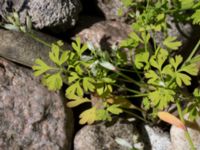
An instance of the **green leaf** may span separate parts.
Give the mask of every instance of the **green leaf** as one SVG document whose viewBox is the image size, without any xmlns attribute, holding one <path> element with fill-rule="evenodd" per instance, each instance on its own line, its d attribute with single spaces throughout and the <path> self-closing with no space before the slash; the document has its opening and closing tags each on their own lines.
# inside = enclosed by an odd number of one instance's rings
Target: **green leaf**
<svg viewBox="0 0 200 150">
<path fill-rule="evenodd" d="M 31 68 L 34 70 L 34 76 L 38 76 L 46 72 L 51 69 L 53 69 L 53 68 L 49 66 L 44 62 L 40 59 L 36 59 L 35 61 L 35 65 Z"/>
<path fill-rule="evenodd" d="M 76 72 L 71 72 L 69 78 L 68 76 L 68 80 L 69 84 L 70 84 L 80 78 Z"/>
<path fill-rule="evenodd" d="M 191 9 L 192 8 L 194 4 L 194 0 L 179 0 L 179 1 L 181 4 L 181 9 Z"/>
<path fill-rule="evenodd" d="M 77 64 L 75 67 L 75 71 L 80 75 L 83 75 L 84 72 L 80 65 L 81 64 Z"/>
<path fill-rule="evenodd" d="M 105 121 L 106 120 L 111 121 L 112 119 L 108 111 L 103 109 L 98 109 L 96 112 L 96 120 L 101 121 Z"/>
<path fill-rule="evenodd" d="M 196 13 L 193 13 L 192 17 L 191 15 L 191 19 L 193 19 L 193 24 L 199 24 L 200 26 L 200 16 L 199 18 L 200 14 L 200 9 L 198 9 L 194 12 Z"/>
<path fill-rule="evenodd" d="M 175 37 L 169 37 L 171 36 L 167 37 L 164 41 L 163 44 L 170 49 L 175 50 L 176 50 L 183 44 L 179 41 L 176 41 L 177 38 Z"/>
<path fill-rule="evenodd" d="M 177 72 L 176 75 L 176 82 L 180 88 L 182 86 L 182 82 L 183 83 L 188 86 L 191 85 L 191 79 L 188 75 L 181 73 Z"/>
<path fill-rule="evenodd" d="M 167 89 L 163 88 L 158 88 L 157 90 L 149 93 L 148 96 L 148 97 L 151 101 L 154 107 L 159 109 L 162 110 L 168 106 L 169 102 L 174 101 L 174 97 L 176 93 L 172 90 Z"/>
<path fill-rule="evenodd" d="M 189 74 L 194 76 L 198 75 L 198 70 L 199 72 L 197 65 L 198 64 L 188 64 L 190 65 L 186 65 L 182 67 L 179 71 L 185 72 Z"/>
<path fill-rule="evenodd" d="M 83 87 L 86 92 L 90 92 L 88 91 L 94 92 L 95 86 L 92 84 L 96 82 L 95 81 L 93 78 L 88 77 L 84 77 L 83 80 Z"/>
<path fill-rule="evenodd" d="M 59 72 L 51 75 L 49 75 L 44 77 L 43 80 L 43 84 L 47 86 L 49 90 L 54 90 L 52 91 L 60 90 L 63 84 L 62 78 Z"/>
<path fill-rule="evenodd" d="M 49 52 L 49 57 L 55 64 L 60 65 L 59 58 L 60 49 L 58 45 L 54 44 L 52 44 L 51 52 Z"/>
<path fill-rule="evenodd" d="M 87 98 L 85 98 L 77 96 L 72 96 L 74 97 L 70 97 L 70 99 L 71 101 L 67 103 L 67 106 L 70 107 L 70 108 L 75 107 L 81 104 L 88 102 L 89 102 L 91 101 Z"/>
<path fill-rule="evenodd" d="M 177 70 L 178 66 L 182 63 L 183 59 L 181 55 L 176 55 L 174 60 L 174 58 L 172 58 L 169 60 L 170 64 L 174 67 L 175 70 Z"/>
<path fill-rule="evenodd" d="M 59 65 L 61 65 L 65 62 L 66 62 L 69 57 L 69 51 L 64 51 L 61 56 L 59 61 Z"/>
<path fill-rule="evenodd" d="M 68 97 L 68 98 L 76 96 L 76 94 L 80 97 L 84 96 L 83 95 L 83 90 L 80 85 L 79 81 L 76 81 L 75 83 L 69 86 L 66 90 L 66 97 Z"/>
<path fill-rule="evenodd" d="M 150 80 L 147 81 L 148 84 L 155 84 L 157 80 L 161 79 L 160 78 L 156 73 L 155 71 L 151 70 L 149 70 L 146 74 L 145 72 L 145 77 Z"/>
<path fill-rule="evenodd" d="M 89 109 L 82 112 L 79 117 L 80 119 L 79 123 L 82 124 L 86 124 L 84 123 L 90 124 L 94 123 L 94 122 L 96 119 L 96 107 L 93 107 Z"/>
<path fill-rule="evenodd" d="M 146 68 L 143 69 L 148 69 L 149 67 L 149 52 L 141 52 L 143 53 L 139 53 L 135 55 L 135 59 L 134 60 L 136 68 L 141 69 L 144 67 Z M 145 66 L 144 65 L 145 63 Z"/>
<path fill-rule="evenodd" d="M 169 64 L 164 67 L 163 68 L 162 72 L 160 73 L 164 74 L 169 75 L 172 77 L 174 77 L 175 72 L 173 71 L 172 66 L 173 65 Z"/>
<path fill-rule="evenodd" d="M 114 104 L 110 106 L 107 108 L 107 112 L 108 111 L 113 114 L 118 115 L 124 111 L 121 109 L 119 104 Z"/>
</svg>

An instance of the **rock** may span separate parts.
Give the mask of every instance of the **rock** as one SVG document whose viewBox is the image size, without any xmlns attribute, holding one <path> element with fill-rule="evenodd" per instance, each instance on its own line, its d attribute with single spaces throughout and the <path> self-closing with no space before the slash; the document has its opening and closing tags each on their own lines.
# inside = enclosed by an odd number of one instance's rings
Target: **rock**
<svg viewBox="0 0 200 150">
<path fill-rule="evenodd" d="M 100 9 L 103 13 L 107 21 L 108 20 L 118 20 L 125 21 L 126 19 L 126 15 L 122 16 L 119 16 L 119 9 L 122 9 L 123 13 L 126 14 L 127 14 L 127 13 L 129 9 L 124 6 L 121 0 L 97 0 L 98 5 Z"/>
<path fill-rule="evenodd" d="M 137 135 L 138 133 L 137 129 L 131 124 L 123 123 L 122 120 L 114 123 L 113 125 L 107 126 L 104 124 L 103 123 L 94 125 L 87 125 L 85 126 L 76 134 L 74 142 L 74 150 L 81 150 L 85 149 L 90 150 L 129 150 L 129 148 L 124 147 L 118 144 L 115 140 L 116 138 L 120 138 L 124 139 L 132 145 L 134 144 L 132 139 L 133 139 L 132 135 Z"/>
<path fill-rule="evenodd" d="M 81 10 L 81 5 L 79 1 L 80 0 L 19 0 L 6 0 L 2 2 L 1 1 L 0 10 L 0 15 L 4 15 L 12 10 L 14 10 L 20 14 L 20 19 L 23 23 L 25 22 L 25 18 L 27 14 L 31 17 L 33 24 L 34 28 L 40 29 L 47 28 L 56 30 L 56 32 L 63 31 L 75 25 L 78 15 Z"/>
<path fill-rule="evenodd" d="M 28 69 L 20 67 L 0 58 L 0 125 L 0 149 L 5 150 L 21 150 L 19 149 L 28 150 L 57 150 L 70 149 L 70 144 L 72 137 L 73 126 L 73 122 L 72 113 L 70 109 L 66 109 L 64 103 L 64 98 L 58 93 L 52 92 L 48 92 L 48 90 L 40 84 L 40 81 L 32 76 L 32 72 Z"/>
<path fill-rule="evenodd" d="M 76 28 L 76 32 L 75 36 L 79 36 L 82 40 L 84 42 L 91 42 L 94 46 L 95 47 L 100 48 L 104 50 L 106 50 L 110 49 L 112 45 L 116 45 L 122 40 L 128 37 L 128 35 L 131 31 L 131 28 L 127 25 L 123 23 L 115 21 L 100 21 L 96 23 L 95 23 L 89 27 L 83 27 L 80 26 Z"/>
<path fill-rule="evenodd" d="M 175 127 L 177 126 L 172 126 L 170 132 L 171 140 L 173 148 L 173 149 L 178 150 L 189 150 L 190 148 L 189 144 L 186 138 L 183 130 L 179 128 Z M 187 122 L 186 124 L 188 128 L 187 128 L 189 133 L 191 137 L 193 142 L 197 149 L 195 150 L 200 150 L 200 118 L 198 118 L 196 122 Z"/>
<path fill-rule="evenodd" d="M 157 150 L 173 150 L 171 146 L 171 143 L 169 133 L 165 132 L 163 132 L 160 128 L 156 127 L 150 127 L 149 125 L 145 125 L 143 126 L 141 131 L 142 131 L 143 138 L 145 143 L 144 144 L 146 147 L 146 149 Z"/>
<path fill-rule="evenodd" d="M 47 46 L 37 41 L 23 33 L 17 32 L 13 32 L 5 30 L 0 29 L 0 56 L 1 56 L 13 61 L 30 67 L 33 66 L 35 59 L 40 58 L 41 58 L 50 65 L 51 61 L 49 61 L 49 51 L 51 50 L 50 47 Z M 51 43 L 58 41 L 58 39 L 52 37 L 38 32 L 34 32 L 35 35 L 39 38 L 43 40 L 51 45 Z M 70 46 L 66 44 L 65 47 L 66 49 L 70 49 Z"/>
<path fill-rule="evenodd" d="M 106 126 L 104 123 L 93 125 L 88 125 L 84 127 L 76 134 L 74 142 L 74 150 L 81 150 L 85 149 L 90 150 L 130 150 L 130 145 L 131 146 L 135 146 L 134 147 L 139 149 L 140 150 L 172 150 L 171 147 L 170 138 L 169 140 L 169 135 L 158 128 L 153 128 L 147 125 L 142 124 L 136 121 L 132 123 L 128 123 L 121 120 L 119 120 L 110 126 Z M 119 138 L 124 140 L 129 143 L 129 147 L 126 147 L 118 144 L 116 141 Z"/>
</svg>

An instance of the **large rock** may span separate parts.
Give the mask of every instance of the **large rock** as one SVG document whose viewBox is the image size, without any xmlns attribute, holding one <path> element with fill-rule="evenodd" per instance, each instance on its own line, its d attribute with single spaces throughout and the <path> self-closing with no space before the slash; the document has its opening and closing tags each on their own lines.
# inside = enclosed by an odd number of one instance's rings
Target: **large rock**
<svg viewBox="0 0 200 150">
<path fill-rule="evenodd" d="M 59 93 L 52 92 L 48 92 L 48 90 L 40 84 L 40 82 L 32 76 L 32 72 L 28 69 L 23 68 L 13 64 L 1 58 L 0 59 L 0 125 L 0 149 L 4 150 L 62 150 L 64 149 L 69 150 L 72 137 L 73 125 L 73 120 L 71 110 L 65 108 L 65 104 L 64 99 Z"/>
<path fill-rule="evenodd" d="M 5 0 L 0 2 L 0 11 L 1 15 L 5 15 L 5 12 L 10 12 L 8 11 L 14 10 L 20 14 L 20 20 L 24 23 L 25 19 L 27 13 L 32 19 L 34 27 L 38 29 L 47 28 L 54 29 L 58 31 L 63 31 L 69 28 L 70 27 L 75 25 L 77 18 L 78 15 L 81 10 L 81 5 L 79 1 L 80 0 L 19 0 Z"/>
<path fill-rule="evenodd" d="M 170 132 L 171 140 L 173 147 L 173 149 L 178 150 L 189 150 L 190 148 L 190 146 L 185 136 L 184 130 L 179 128 L 175 126 L 172 126 Z M 188 131 L 196 148 L 196 150 L 200 150 L 200 118 L 198 118 L 196 122 L 187 122 Z"/>
<path fill-rule="evenodd" d="M 88 27 L 82 26 L 81 25 L 76 28 L 76 32 L 78 32 L 74 35 L 77 36 L 81 37 L 82 41 L 85 42 L 91 42 L 95 47 L 100 48 L 104 50 L 106 50 L 110 49 L 112 45 L 116 45 L 122 40 L 128 37 L 128 35 L 131 31 L 131 28 L 127 25 L 123 23 L 116 21 L 100 21 L 98 22 L 97 22 Z M 92 18 L 89 19 L 91 20 L 87 22 L 91 22 L 92 20 Z"/>
<path fill-rule="evenodd" d="M 51 49 L 51 48 L 37 41 L 23 33 L 17 32 L 13 32 L 5 30 L 0 29 L 0 56 L 4 57 L 8 59 L 26 66 L 31 67 L 34 63 L 35 59 L 40 58 L 44 60 L 48 63 L 50 64 L 51 62 L 49 59 L 49 52 Z M 58 41 L 58 39 L 52 37 L 38 32 L 34 32 L 35 36 L 38 38 L 43 40 L 51 46 L 51 43 Z M 66 49 L 70 49 L 70 46 L 66 44 L 65 47 Z"/>
<path fill-rule="evenodd" d="M 81 150 L 85 149 L 90 150 L 130 150 L 131 146 L 139 149 L 140 150 L 172 150 L 171 147 L 170 139 L 169 138 L 169 134 L 162 132 L 162 130 L 158 128 L 153 128 L 147 125 L 142 124 L 138 122 L 128 123 L 121 120 L 118 120 L 116 123 L 110 126 L 107 126 L 103 123 L 95 125 L 88 125 L 84 127 L 76 134 L 74 142 L 74 149 L 77 150 Z M 129 143 L 128 145 L 126 144 L 122 144 L 126 142 L 119 142 L 119 138 L 120 139 L 122 139 L 120 141 L 125 141 Z M 118 141 L 119 143 L 116 142 Z"/>
<path fill-rule="evenodd" d="M 126 8 L 123 4 L 121 0 L 97 0 L 97 3 L 99 4 L 97 4 L 107 20 L 118 20 L 125 21 L 127 17 L 126 15 L 122 16 L 119 16 L 119 13 L 118 13 L 121 8 L 124 14 L 127 14 L 128 10 L 128 8 Z"/>
</svg>

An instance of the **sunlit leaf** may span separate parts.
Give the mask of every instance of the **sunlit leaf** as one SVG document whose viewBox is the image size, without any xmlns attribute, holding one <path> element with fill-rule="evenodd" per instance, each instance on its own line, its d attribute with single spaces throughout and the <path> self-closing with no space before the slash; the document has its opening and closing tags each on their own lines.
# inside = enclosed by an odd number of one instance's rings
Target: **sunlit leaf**
<svg viewBox="0 0 200 150">
<path fill-rule="evenodd" d="M 167 112 L 158 112 L 158 117 L 162 120 L 172 125 L 176 125 L 175 126 L 184 130 L 186 130 L 186 127 L 185 126 L 178 118 L 171 114 Z"/>
<path fill-rule="evenodd" d="M 96 118 L 96 107 L 92 107 L 92 108 L 86 110 L 81 113 L 79 117 L 80 119 L 79 123 L 82 124 L 87 124 L 85 123 L 90 124 L 91 124 L 95 122 Z"/>
</svg>

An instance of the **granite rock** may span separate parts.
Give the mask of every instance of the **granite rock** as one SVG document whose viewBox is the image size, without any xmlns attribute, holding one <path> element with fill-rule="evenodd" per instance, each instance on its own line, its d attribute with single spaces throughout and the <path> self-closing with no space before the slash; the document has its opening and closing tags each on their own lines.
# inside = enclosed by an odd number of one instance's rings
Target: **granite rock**
<svg viewBox="0 0 200 150">
<path fill-rule="evenodd" d="M 49 92 L 44 86 L 40 84 L 40 81 L 32 76 L 32 71 L 26 68 L 21 67 L 9 62 L 4 59 L 0 58 L 0 125 L 0 149 L 5 150 L 61 150 L 65 149 L 69 150 L 71 143 L 73 131 L 73 118 L 72 113 L 70 109 L 65 108 L 65 103 L 62 94 L 53 92 Z"/>
</svg>

